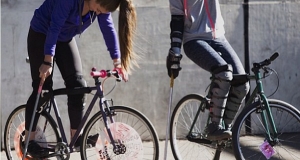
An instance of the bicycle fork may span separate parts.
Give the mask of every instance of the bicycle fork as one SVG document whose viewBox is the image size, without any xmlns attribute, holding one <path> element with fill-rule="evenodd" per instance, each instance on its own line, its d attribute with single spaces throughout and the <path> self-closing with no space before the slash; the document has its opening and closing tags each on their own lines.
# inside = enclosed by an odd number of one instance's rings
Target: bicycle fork
<svg viewBox="0 0 300 160">
<path fill-rule="evenodd" d="M 111 129 L 110 128 L 109 124 L 113 124 L 114 122 L 113 116 L 116 115 L 114 111 L 110 109 L 110 105 L 108 101 L 109 100 L 106 100 L 102 97 L 100 100 L 99 104 L 101 112 L 105 126 L 106 130 L 107 128 L 107 133 L 109 142 L 113 145 L 113 151 L 116 155 L 123 154 L 125 153 L 126 149 L 126 147 L 122 144 L 121 140 L 118 139 L 117 142 L 114 140 Z M 105 153 L 104 153 L 107 158 L 109 158 L 109 156 L 107 152 L 107 150 L 105 150 Z M 102 137 L 107 137 L 104 132 L 101 136 Z M 104 149 L 106 149 L 106 147 L 107 146 L 103 145 Z M 104 140 L 103 143 L 104 145 Z M 106 107 L 103 107 L 104 106 Z M 111 122 L 108 122 L 109 121 Z M 117 145 L 118 144 L 120 145 Z"/>
<path fill-rule="evenodd" d="M 256 86 L 255 91 L 257 91 L 260 104 L 259 105 L 259 106 L 261 110 L 261 116 L 263 125 L 267 135 L 266 136 L 268 142 L 273 146 L 278 142 L 277 135 L 278 137 L 278 133 L 274 122 L 273 116 L 271 112 L 267 98 L 264 93 L 264 91 L 261 79 L 262 79 L 262 76 L 259 70 L 260 68 L 261 67 L 257 64 L 254 64 L 254 68 L 252 69 L 255 75 L 256 82 Z M 269 127 L 269 124 L 273 132 L 273 139 L 271 136 L 271 135 Z M 259 112 L 259 107 L 257 110 L 258 114 Z"/>
<path fill-rule="evenodd" d="M 268 142 L 273 146 L 277 143 L 277 138 L 278 134 L 277 129 L 274 122 L 273 116 L 270 109 L 269 104 L 266 97 L 263 95 L 261 95 L 262 101 L 259 106 L 260 106 L 261 110 L 261 116 L 263 125 L 266 132 L 266 136 Z M 273 132 L 272 133 L 272 136 L 271 135 L 270 128 Z M 273 136 L 273 138 L 271 137 Z"/>
</svg>

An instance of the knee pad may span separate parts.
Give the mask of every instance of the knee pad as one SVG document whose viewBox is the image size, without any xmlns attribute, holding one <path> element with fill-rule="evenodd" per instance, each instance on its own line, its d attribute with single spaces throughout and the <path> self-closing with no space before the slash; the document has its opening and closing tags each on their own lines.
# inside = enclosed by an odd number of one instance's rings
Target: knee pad
<svg viewBox="0 0 300 160">
<path fill-rule="evenodd" d="M 82 76 L 80 75 L 74 75 L 65 80 L 66 89 L 67 88 L 71 89 L 69 88 L 85 87 L 87 86 L 86 82 Z M 83 108 L 83 105 L 85 101 L 85 94 L 69 94 L 68 97 L 68 106 L 70 107 Z"/>
<path fill-rule="evenodd" d="M 225 98 L 226 98 L 229 91 L 230 85 L 230 81 L 231 81 L 233 77 L 232 73 L 232 69 L 231 65 L 223 65 L 225 66 L 220 66 L 212 71 L 213 77 L 212 83 L 211 84 L 210 91 L 212 96 L 216 96 L 220 98 L 224 97 Z M 226 97 L 223 96 L 227 95 L 226 96 Z"/>
<path fill-rule="evenodd" d="M 232 66 L 229 63 L 228 65 L 224 65 L 215 67 L 211 67 L 213 68 L 212 71 L 213 77 L 216 79 L 218 79 L 226 81 L 231 81 L 233 78 L 232 72 L 233 72 Z"/>
</svg>

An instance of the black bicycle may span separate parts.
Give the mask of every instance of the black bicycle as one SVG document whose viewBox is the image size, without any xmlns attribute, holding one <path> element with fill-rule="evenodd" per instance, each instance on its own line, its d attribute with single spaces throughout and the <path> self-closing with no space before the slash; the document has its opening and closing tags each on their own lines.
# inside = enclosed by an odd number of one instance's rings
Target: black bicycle
<svg viewBox="0 0 300 160">
<path fill-rule="evenodd" d="M 232 139 L 228 139 L 219 141 L 210 141 L 207 137 L 205 130 L 206 126 L 212 121 L 209 112 L 210 106 L 209 104 L 210 100 L 209 95 L 205 96 L 197 94 L 191 94 L 187 95 L 180 100 L 176 106 L 171 117 L 170 134 L 170 141 L 173 154 L 176 160 L 180 160 L 201 159 L 211 159 L 218 160 L 222 150 L 228 147 L 233 147 L 235 158 L 239 160 L 263 160 L 267 159 L 276 160 L 282 159 L 287 160 L 293 160 L 300 159 L 300 112 L 293 106 L 285 102 L 274 99 L 268 99 L 265 94 L 263 88 L 262 79 L 276 71 L 267 66 L 280 55 L 276 53 L 269 58 L 259 63 L 253 63 L 252 71 L 254 75 L 234 75 L 232 83 L 244 83 L 250 80 L 254 80 L 256 85 L 245 105 L 244 109 L 239 113 L 234 123 L 232 131 Z"/>
<path fill-rule="evenodd" d="M 114 89 L 117 83 L 121 81 L 120 76 L 117 71 L 103 70 L 97 71 L 93 67 L 91 74 L 95 82 L 95 86 L 71 89 L 64 88 L 46 91 L 41 96 L 36 114 L 40 114 L 38 121 L 36 132 L 35 139 L 41 146 L 49 150 L 49 156 L 45 157 L 32 157 L 29 155 L 23 156 L 27 159 L 41 159 L 56 158 L 62 160 L 66 160 L 70 158 L 70 154 L 74 152 L 80 151 L 81 159 L 86 160 L 88 159 L 93 160 L 99 159 L 104 160 L 124 159 L 137 160 L 146 159 L 157 160 L 159 156 L 159 146 L 157 133 L 148 118 L 140 112 L 132 108 L 125 106 L 114 106 L 112 100 L 106 100 L 103 90 L 104 79 L 101 84 L 100 78 L 105 78 L 112 77 L 116 78 L 115 84 L 109 93 Z M 77 94 L 79 93 L 92 94 L 94 95 L 77 131 L 69 144 L 66 137 L 62 121 L 55 98 L 57 95 Z M 12 111 L 6 123 L 4 133 L 4 142 L 6 155 L 9 160 L 15 160 L 22 159 L 24 148 L 22 148 L 25 140 L 25 105 L 21 105 Z M 88 117 L 91 113 L 97 101 L 99 99 L 99 107 L 100 111 L 96 112 L 88 121 Z M 76 148 L 75 143 L 80 136 L 80 148 Z M 84 129 L 81 136 L 80 133 L 84 127 Z M 53 119 L 55 115 L 56 120 Z"/>
</svg>

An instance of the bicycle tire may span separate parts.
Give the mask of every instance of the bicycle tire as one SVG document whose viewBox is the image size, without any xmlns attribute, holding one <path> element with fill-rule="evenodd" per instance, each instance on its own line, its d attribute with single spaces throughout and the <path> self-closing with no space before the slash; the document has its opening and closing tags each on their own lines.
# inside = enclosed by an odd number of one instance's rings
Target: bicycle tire
<svg viewBox="0 0 300 160">
<path fill-rule="evenodd" d="M 198 110 L 201 103 L 206 103 L 205 97 L 201 95 L 195 94 L 190 94 L 183 97 L 177 104 L 172 114 L 170 124 L 170 142 L 171 148 L 173 155 L 176 160 L 182 160 L 199 159 L 200 156 L 202 160 L 203 159 L 213 159 L 215 155 L 217 147 L 215 143 L 210 144 L 197 142 L 189 140 L 187 137 L 189 134 L 190 128 Z M 198 135 L 203 134 L 208 120 L 209 114 L 209 110 L 205 108 L 204 112 L 201 111 L 193 128 L 192 133 Z M 204 136 L 201 141 L 209 142 Z"/>
<path fill-rule="evenodd" d="M 23 153 L 20 142 L 25 141 L 25 111 L 26 105 L 21 105 L 12 111 L 8 118 L 6 122 L 4 133 L 4 142 L 5 152 L 8 160 L 17 160 L 22 159 Z M 37 126 L 37 130 L 36 141 L 40 142 L 39 144 L 43 146 L 44 147 L 49 147 L 50 144 L 59 142 L 58 141 L 60 136 L 59 135 L 56 125 L 53 120 L 49 115 L 45 114 L 41 114 Z M 45 121 L 48 121 L 46 127 L 39 127 L 46 123 L 45 122 Z M 27 156 L 25 159 L 30 159 L 32 158 Z M 41 128 L 45 129 L 44 130 L 43 132 Z"/>
<path fill-rule="evenodd" d="M 273 146 L 276 153 L 269 159 L 272 160 L 282 159 L 287 160 L 296 159 L 300 159 L 300 112 L 296 108 L 285 102 L 278 100 L 272 99 L 268 100 L 273 116 L 275 125 L 278 131 L 278 135 L 279 143 Z M 263 127 L 260 115 L 256 113 L 256 109 L 259 104 L 257 103 L 253 103 L 242 111 L 237 118 L 233 128 L 232 144 L 234 149 L 235 156 L 237 160 L 246 160 L 261 159 L 263 160 L 268 158 L 260 151 L 259 147 L 264 143 L 265 137 L 262 133 L 264 133 L 264 125 Z M 251 116 L 251 125 L 246 125 L 248 116 Z M 244 128 L 247 126 L 247 129 Z"/>
<path fill-rule="evenodd" d="M 110 142 L 106 142 L 109 138 L 104 134 L 106 133 L 101 112 L 96 113 L 89 121 L 83 131 L 81 144 L 87 144 L 85 145 L 81 145 L 80 150 L 81 158 L 84 160 L 90 159 L 93 160 L 101 157 L 105 159 L 109 157 L 111 160 L 118 159 L 149 159 L 158 160 L 159 156 L 159 150 L 158 137 L 156 132 L 153 126 L 149 120 L 140 112 L 132 108 L 124 106 L 114 106 L 109 108 L 114 111 L 116 115 L 113 116 L 115 123 L 110 125 L 110 130 L 112 131 L 113 135 L 115 141 L 119 141 L 116 139 L 120 139 L 124 142 L 126 149 L 126 153 L 117 155 L 111 150 L 112 146 Z M 97 143 L 91 146 L 87 145 L 92 140 L 88 137 L 100 134 L 96 139 Z M 114 129 L 115 126 L 119 125 L 125 128 L 130 132 L 120 131 L 120 127 Z M 103 157 L 104 152 L 103 151 L 104 147 L 106 152 L 106 157 Z"/>
</svg>

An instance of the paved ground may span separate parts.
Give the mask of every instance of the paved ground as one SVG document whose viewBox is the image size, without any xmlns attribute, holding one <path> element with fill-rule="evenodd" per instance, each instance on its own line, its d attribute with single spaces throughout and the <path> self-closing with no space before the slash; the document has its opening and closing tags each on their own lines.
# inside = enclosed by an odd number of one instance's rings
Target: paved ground
<svg viewBox="0 0 300 160">
<path fill-rule="evenodd" d="M 208 156 L 204 154 L 206 153 L 210 154 L 208 152 L 204 152 L 200 150 L 196 147 L 197 148 L 189 148 L 189 150 L 191 150 L 194 154 L 194 151 L 200 153 L 196 156 L 198 157 L 188 157 L 191 155 L 187 155 L 185 160 L 210 160 L 210 157 L 209 159 L 205 157 L 209 157 Z M 222 152 L 220 160 L 233 160 L 235 159 L 231 149 L 226 149 Z M 294 144 L 298 146 L 291 146 L 288 153 L 295 155 L 293 156 L 295 157 L 300 157 L 300 150 L 298 145 L 299 140 L 294 140 L 297 142 Z M 165 141 L 160 141 L 159 145 L 160 147 L 160 159 L 158 160 L 164 160 Z M 167 156 L 167 160 L 174 160 L 171 150 L 170 143 L 168 146 Z M 80 155 L 78 152 L 76 153 L 72 153 L 70 159 L 71 160 L 81 160 Z M 0 160 L 7 160 L 4 150 L 1 153 L 1 158 Z M 246 142 L 252 142 L 250 141 L 252 140 L 248 141 Z M 184 142 L 180 144 L 183 144 L 184 146 Z M 283 157 L 287 157 L 285 156 L 283 155 Z M 293 160 L 295 159 L 294 157 Z M 257 159 L 256 157 L 255 159 Z M 295 158 L 297 159 L 299 158 Z"/>
<path fill-rule="evenodd" d="M 203 152 L 197 148 L 189 148 L 189 150 L 198 152 L 200 154 L 196 155 L 199 157 L 189 157 L 189 155 L 186 156 L 187 159 L 186 160 L 207 160 L 211 160 L 205 157 L 207 157 L 204 152 Z M 220 160 L 233 160 L 235 159 L 231 149 L 227 149 L 222 152 Z M 160 156 L 159 160 L 164 160 L 165 141 L 160 141 L 159 145 L 160 147 Z M 300 151 L 299 146 L 293 146 L 291 149 L 295 151 L 288 150 L 291 152 L 288 152 L 294 154 L 295 157 L 300 157 Z M 167 159 L 168 160 L 174 160 L 171 150 L 170 144 L 169 146 L 168 144 Z M 72 153 L 70 159 L 71 160 L 81 160 L 80 155 L 78 152 L 76 153 Z M 0 160 L 7 160 L 4 150 L 1 153 L 1 158 Z M 294 144 L 299 144 L 298 142 L 300 141 L 296 140 L 297 142 Z"/>
<path fill-rule="evenodd" d="M 219 160 L 234 160 L 233 154 L 227 151 L 223 151 L 225 152 L 222 152 L 222 158 Z M 160 141 L 160 160 L 163 160 L 164 158 L 165 142 L 166 141 Z M 174 160 L 171 150 L 170 144 L 169 146 L 168 144 L 167 159 L 168 160 Z M 80 154 L 78 153 L 73 153 L 72 155 L 71 153 L 71 157 L 70 160 L 80 160 L 81 158 L 80 159 Z M 1 155 L 1 160 L 7 160 L 4 150 L 3 152 L 2 150 Z"/>
</svg>

